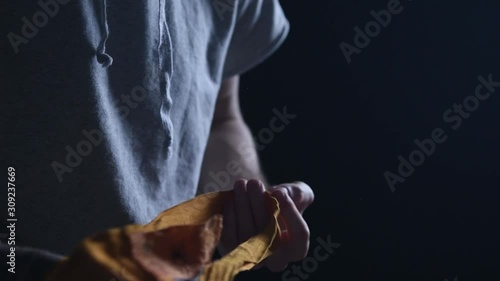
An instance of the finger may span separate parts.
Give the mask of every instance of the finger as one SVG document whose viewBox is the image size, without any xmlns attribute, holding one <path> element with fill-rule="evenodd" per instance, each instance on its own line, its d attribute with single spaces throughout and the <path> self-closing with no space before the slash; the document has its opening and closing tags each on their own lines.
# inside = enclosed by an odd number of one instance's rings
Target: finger
<svg viewBox="0 0 500 281">
<path fill-rule="evenodd" d="M 275 256 L 271 256 L 265 260 L 261 265 L 267 267 L 270 271 L 275 272 L 280 272 L 284 270 L 285 270 L 288 265 L 288 263 L 286 262 L 275 258 Z"/>
<path fill-rule="evenodd" d="M 247 184 L 247 189 L 248 197 L 252 211 L 253 215 L 254 223 L 256 227 L 258 232 L 262 231 L 265 227 L 267 223 L 270 216 L 267 211 L 264 204 L 264 198 L 265 190 L 264 186 L 262 182 L 258 180 L 250 180 Z"/>
<path fill-rule="evenodd" d="M 287 238 L 282 241 L 279 249 L 276 254 L 276 258 L 280 258 L 287 261 L 297 261 L 303 259 L 307 254 L 309 246 L 309 238 L 310 234 L 307 224 L 296 207 L 289 195 L 280 188 L 272 193 L 278 201 L 280 205 L 280 213 L 286 223 L 287 233 Z"/>
<path fill-rule="evenodd" d="M 307 207 L 308 207 L 313 203 L 314 199 L 314 193 L 310 187 L 310 186 L 303 182 L 296 182 L 288 184 L 283 184 L 272 187 L 271 190 L 272 191 L 279 189 L 285 189 L 291 198 L 300 213 L 303 213 Z"/>
<path fill-rule="evenodd" d="M 289 190 L 289 193 L 298 210 L 302 213 L 304 212 L 306 208 L 310 206 L 313 203 L 314 199 L 314 193 L 310 186 L 303 182 L 297 181 L 299 182 L 294 182 Z"/>
<path fill-rule="evenodd" d="M 221 241 L 223 241 L 223 247 L 225 251 L 230 251 L 234 249 L 238 244 L 238 230 L 236 221 L 236 217 L 234 207 L 234 203 L 233 198 L 226 200 L 224 207 L 223 214 L 223 231 L 221 235 Z"/>
<path fill-rule="evenodd" d="M 238 180 L 235 184 L 234 188 L 235 200 L 235 207 L 236 219 L 238 227 L 238 242 L 241 243 L 249 239 L 256 232 L 256 228 L 253 221 L 253 216 L 247 192 L 247 180 Z"/>
</svg>

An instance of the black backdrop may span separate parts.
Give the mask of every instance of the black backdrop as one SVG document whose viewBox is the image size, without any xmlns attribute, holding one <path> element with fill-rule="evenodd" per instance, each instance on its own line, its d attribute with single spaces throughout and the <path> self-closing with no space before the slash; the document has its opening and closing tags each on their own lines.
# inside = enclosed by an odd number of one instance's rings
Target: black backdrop
<svg viewBox="0 0 500 281">
<path fill-rule="evenodd" d="M 291 273 L 286 276 L 261 270 L 241 274 L 237 280 L 415 280 L 423 281 L 464 280 L 500 280 L 499 203 L 499 146 L 500 88 L 477 106 L 455 131 L 451 127 L 456 123 L 443 119 L 443 113 L 475 93 L 479 75 L 500 82 L 500 4 L 493 1 L 442 1 L 404 0 L 400 3 L 403 8 L 379 34 L 348 63 L 339 46 L 343 41 L 354 46 L 355 27 L 364 28 L 373 18 L 369 11 L 385 9 L 390 1 L 281 1 L 291 24 L 291 32 L 285 44 L 273 57 L 243 77 L 241 103 L 247 120 L 255 134 L 267 126 L 273 115 L 272 109 L 286 106 L 289 112 L 298 115 L 283 131 L 275 134 L 273 139 L 260 153 L 263 166 L 273 183 L 301 180 L 309 183 L 316 192 L 316 202 L 305 214 L 311 229 L 311 248 L 307 276 Z M 447 137 L 404 183 L 395 183 L 395 192 L 391 192 L 384 176 L 385 170 L 398 174 L 399 154 L 406 158 L 417 147 L 414 141 L 430 138 L 434 128 L 442 128 Z M 342 244 L 324 261 L 313 262 L 318 237 L 326 240 L 329 235 L 333 242 Z M 305 267 L 301 262 L 294 265 Z"/>
</svg>

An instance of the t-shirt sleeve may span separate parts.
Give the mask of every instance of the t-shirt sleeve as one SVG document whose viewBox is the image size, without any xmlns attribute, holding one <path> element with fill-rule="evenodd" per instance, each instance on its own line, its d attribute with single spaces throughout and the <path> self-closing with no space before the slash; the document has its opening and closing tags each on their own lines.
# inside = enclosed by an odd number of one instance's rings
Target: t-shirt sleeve
<svg viewBox="0 0 500 281">
<path fill-rule="evenodd" d="M 289 32 L 289 24 L 279 3 L 278 0 L 241 0 L 236 2 L 237 16 L 236 23 L 226 57 L 223 73 L 223 78 L 227 78 L 237 74 L 241 74 L 256 66 L 277 50 L 279 46 L 283 43 Z"/>
</svg>

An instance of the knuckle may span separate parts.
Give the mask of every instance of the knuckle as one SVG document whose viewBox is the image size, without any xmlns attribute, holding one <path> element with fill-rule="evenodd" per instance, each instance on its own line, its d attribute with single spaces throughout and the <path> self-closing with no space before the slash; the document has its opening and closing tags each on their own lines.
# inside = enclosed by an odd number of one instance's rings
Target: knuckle
<svg viewBox="0 0 500 281">
<path fill-rule="evenodd" d="M 314 192 L 311 192 L 311 194 L 309 204 L 313 203 L 315 200 L 315 196 Z"/>
<path fill-rule="evenodd" d="M 269 265 L 268 267 L 270 271 L 275 272 L 280 272 L 286 269 L 288 265 L 288 263 L 285 263 L 281 262 L 279 263 L 274 263 Z"/>
<path fill-rule="evenodd" d="M 297 181 L 293 183 L 297 186 L 297 187 L 303 191 L 306 191 L 311 190 L 311 187 L 306 183 L 302 181 Z"/>
<path fill-rule="evenodd" d="M 297 239 L 301 242 L 305 241 L 309 241 L 310 235 L 310 231 L 307 225 L 304 225 L 306 226 L 302 228 L 297 231 L 296 235 Z"/>
<path fill-rule="evenodd" d="M 296 251 L 293 256 L 292 261 L 296 261 L 295 262 L 303 260 L 307 255 L 308 251 L 308 249 L 303 249 L 305 250 L 297 251 Z"/>
<path fill-rule="evenodd" d="M 256 179 L 250 179 L 248 182 L 248 184 L 252 186 L 253 187 L 260 185 L 260 180 Z"/>
<path fill-rule="evenodd" d="M 304 252 L 302 254 L 300 258 L 300 260 L 302 260 L 306 258 L 308 253 L 308 248 L 306 248 Z"/>
</svg>

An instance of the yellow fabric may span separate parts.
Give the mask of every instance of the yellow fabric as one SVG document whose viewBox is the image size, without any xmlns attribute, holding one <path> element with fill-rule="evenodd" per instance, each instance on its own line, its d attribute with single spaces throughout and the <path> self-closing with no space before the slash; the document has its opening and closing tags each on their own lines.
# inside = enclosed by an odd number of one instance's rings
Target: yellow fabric
<svg viewBox="0 0 500 281">
<path fill-rule="evenodd" d="M 115 228 L 85 239 L 73 253 L 58 264 L 48 277 L 47 281 L 172 281 L 176 279 L 190 279 L 200 274 L 200 281 L 230 281 L 241 271 L 250 269 L 272 254 L 275 238 L 281 234 L 278 223 L 279 206 L 277 200 L 266 192 L 266 204 L 271 206 L 273 215 L 265 230 L 241 244 L 234 250 L 219 260 L 212 262 L 211 258 L 222 232 L 222 220 L 223 202 L 233 196 L 233 190 L 202 195 L 160 213 L 156 218 L 146 225 L 130 225 L 120 228 Z"/>
</svg>

